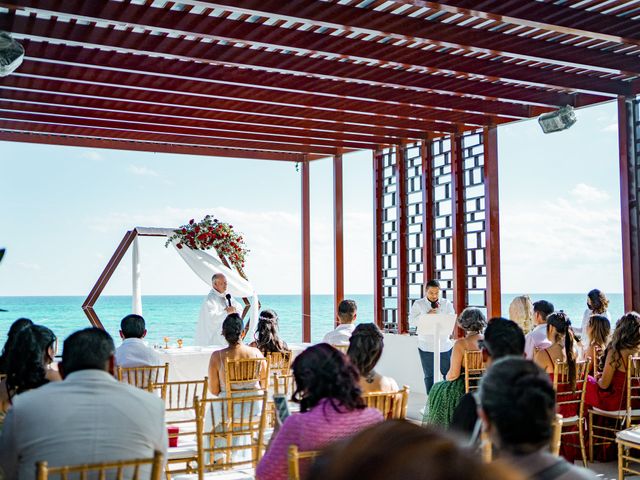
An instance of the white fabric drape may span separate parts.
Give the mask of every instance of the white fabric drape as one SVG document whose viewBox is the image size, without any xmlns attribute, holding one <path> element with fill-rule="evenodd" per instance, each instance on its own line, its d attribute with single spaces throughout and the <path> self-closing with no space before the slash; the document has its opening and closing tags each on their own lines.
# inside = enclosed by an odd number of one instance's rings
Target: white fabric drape
<svg viewBox="0 0 640 480">
<path fill-rule="evenodd" d="M 134 238 L 132 249 L 132 312 L 138 315 L 142 315 L 141 269 L 141 264 L 140 262 L 138 236 Z"/>
<path fill-rule="evenodd" d="M 250 326 L 247 338 L 253 338 L 259 314 L 259 303 L 258 296 L 250 283 L 240 276 L 238 272 L 225 266 L 215 250 L 203 251 L 186 248 L 178 249 L 174 246 L 178 242 L 174 240 L 172 244 L 180 256 L 196 275 L 210 288 L 213 274 L 218 273 L 224 274 L 227 279 L 228 291 L 232 296 L 249 298 L 251 307 L 249 312 Z M 133 313 L 142 314 L 141 287 L 140 275 L 141 271 L 138 244 L 138 238 L 136 237 L 133 244 Z M 135 227 L 139 234 L 147 234 L 162 235 L 169 237 L 174 234 L 174 230 L 165 228 Z"/>
</svg>

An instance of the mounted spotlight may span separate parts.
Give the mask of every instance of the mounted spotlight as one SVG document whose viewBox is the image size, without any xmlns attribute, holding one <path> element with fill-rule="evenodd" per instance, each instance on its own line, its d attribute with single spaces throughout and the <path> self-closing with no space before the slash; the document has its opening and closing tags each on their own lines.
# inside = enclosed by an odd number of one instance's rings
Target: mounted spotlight
<svg viewBox="0 0 640 480">
<path fill-rule="evenodd" d="M 573 107 L 568 105 L 561 108 L 556 111 L 543 114 L 537 119 L 544 133 L 546 134 L 564 130 L 569 128 L 577 122 Z"/>
<path fill-rule="evenodd" d="M 23 61 L 25 52 L 23 46 L 12 38 L 7 32 L 0 31 L 0 77 L 5 77 L 9 75 L 19 67 Z"/>
</svg>

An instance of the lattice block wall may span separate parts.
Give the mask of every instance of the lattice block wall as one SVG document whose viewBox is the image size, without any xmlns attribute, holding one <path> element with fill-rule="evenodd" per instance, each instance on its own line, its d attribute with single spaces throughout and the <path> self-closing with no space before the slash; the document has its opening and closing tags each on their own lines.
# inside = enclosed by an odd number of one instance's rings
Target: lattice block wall
<svg viewBox="0 0 640 480">
<path fill-rule="evenodd" d="M 382 268 L 383 300 L 382 304 L 383 312 L 383 324 L 397 323 L 397 298 L 398 294 L 397 281 L 397 261 L 398 231 L 396 193 L 397 186 L 395 172 L 396 153 L 394 148 L 383 150 L 382 157 Z"/>
</svg>

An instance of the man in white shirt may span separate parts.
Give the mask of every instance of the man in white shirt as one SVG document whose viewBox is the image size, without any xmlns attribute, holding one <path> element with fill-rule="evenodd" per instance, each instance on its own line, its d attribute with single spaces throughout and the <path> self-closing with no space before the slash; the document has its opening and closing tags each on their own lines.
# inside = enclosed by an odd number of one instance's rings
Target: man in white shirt
<svg viewBox="0 0 640 480">
<path fill-rule="evenodd" d="M 136 314 L 131 314 L 124 317 L 121 321 L 120 336 L 123 340 L 122 344 L 116 349 L 115 357 L 117 365 L 123 367 L 132 367 L 160 365 L 161 362 L 157 353 L 153 348 L 149 347 L 143 339 L 147 333 L 144 317 Z"/>
<path fill-rule="evenodd" d="M 445 298 L 441 298 L 440 283 L 436 280 L 430 280 L 424 285 L 425 297 L 415 301 L 410 309 L 409 322 L 411 326 L 416 326 L 416 322 L 419 317 L 424 314 L 448 314 L 455 315 L 455 311 L 452 303 Z M 434 361 L 435 339 L 431 336 L 418 336 L 418 343 L 419 353 L 423 370 L 425 387 L 428 394 L 434 382 Z M 448 372 L 450 364 L 450 357 L 453 344 L 450 338 L 451 332 L 445 332 L 440 339 L 440 344 L 442 351 L 440 354 L 440 371 L 443 376 Z"/>
<path fill-rule="evenodd" d="M 357 303 L 353 300 L 342 300 L 338 307 L 338 326 L 332 331 L 326 334 L 323 339 L 323 343 L 328 343 L 337 346 L 348 346 L 351 335 L 355 327 L 355 323 L 357 316 Z"/>
<path fill-rule="evenodd" d="M 548 348 L 551 344 L 550 340 L 547 337 L 547 316 L 554 312 L 554 308 L 553 304 L 545 300 L 540 300 L 533 303 L 534 317 L 534 324 L 536 325 L 533 330 L 526 335 L 525 340 L 525 355 L 527 359 L 532 360 L 536 350 L 540 350 Z"/>
<path fill-rule="evenodd" d="M 194 344 L 198 346 L 207 346 L 212 345 L 227 346 L 227 342 L 222 335 L 222 325 L 226 317 L 230 314 L 235 313 L 242 314 L 242 308 L 239 303 L 227 293 L 227 280 L 224 274 L 217 273 L 212 276 L 212 289 L 207 296 L 201 307 L 194 340 Z"/>
<path fill-rule="evenodd" d="M 156 449 L 166 455 L 168 443 L 163 400 L 152 394 L 116 380 L 113 376 L 114 364 L 114 344 L 109 334 L 99 328 L 88 328 L 74 333 L 65 340 L 62 358 L 59 369 L 64 381 L 49 383 L 41 387 L 16 395 L 13 399 L 13 404 L 6 417 L 0 438 L 0 466 L 6 480 L 35 478 L 35 462 L 46 460 L 51 467 L 152 457 Z M 148 478 L 148 468 L 140 473 L 141 478 Z"/>
</svg>

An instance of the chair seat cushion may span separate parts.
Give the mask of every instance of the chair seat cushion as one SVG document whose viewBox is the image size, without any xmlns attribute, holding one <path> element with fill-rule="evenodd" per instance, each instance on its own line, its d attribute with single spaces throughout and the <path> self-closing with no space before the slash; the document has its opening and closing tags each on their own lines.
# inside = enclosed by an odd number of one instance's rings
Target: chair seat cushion
<svg viewBox="0 0 640 480">
<path fill-rule="evenodd" d="M 167 450 L 167 458 L 170 460 L 183 458 L 194 457 L 197 455 L 197 444 L 195 440 L 185 441 L 181 441 L 177 447 L 169 447 Z"/>
<path fill-rule="evenodd" d="M 576 416 L 566 417 L 567 418 L 563 417 L 561 421 L 561 422 L 563 426 L 568 426 L 576 424 L 579 420 L 579 416 L 575 415 Z"/>
<path fill-rule="evenodd" d="M 640 431 L 637 426 L 624 430 L 620 431 L 616 433 L 616 437 L 627 442 L 632 443 L 638 444 L 640 448 Z"/>
<path fill-rule="evenodd" d="M 253 468 L 248 468 L 246 469 L 240 469 L 222 470 L 204 473 L 204 480 L 255 480 L 255 472 Z M 185 475 L 178 475 L 172 476 L 173 480 L 198 480 L 198 474 L 187 474 Z"/>
<path fill-rule="evenodd" d="M 603 410 L 593 406 L 590 410 L 600 415 L 606 416 L 614 418 L 625 417 L 627 416 L 627 410 L 617 410 L 613 411 Z M 640 417 L 640 408 L 635 410 L 631 410 L 631 417 Z"/>
</svg>

